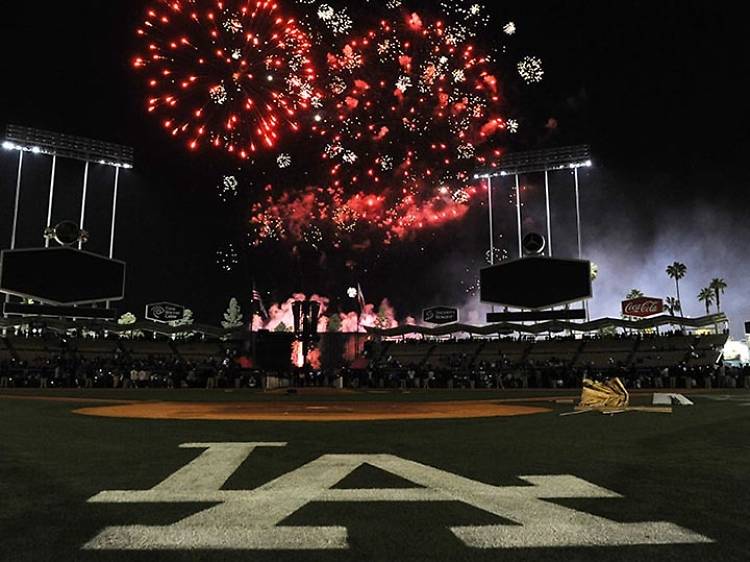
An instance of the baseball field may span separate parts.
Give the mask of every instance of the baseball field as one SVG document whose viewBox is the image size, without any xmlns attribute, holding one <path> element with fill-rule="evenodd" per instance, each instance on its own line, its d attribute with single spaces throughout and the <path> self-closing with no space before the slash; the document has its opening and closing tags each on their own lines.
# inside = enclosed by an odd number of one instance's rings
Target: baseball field
<svg viewBox="0 0 750 562">
<path fill-rule="evenodd" d="M 689 395 L 695 406 L 675 408 L 672 414 L 631 412 L 610 416 L 593 413 L 561 417 L 572 410 L 575 391 L 526 392 L 301 393 L 294 395 L 231 391 L 151 390 L 7 391 L 0 393 L 0 560 L 58 561 L 233 560 L 281 561 L 408 560 L 537 561 L 750 560 L 750 392 L 701 391 Z M 650 394 L 634 397 L 634 402 L 648 403 Z"/>
</svg>

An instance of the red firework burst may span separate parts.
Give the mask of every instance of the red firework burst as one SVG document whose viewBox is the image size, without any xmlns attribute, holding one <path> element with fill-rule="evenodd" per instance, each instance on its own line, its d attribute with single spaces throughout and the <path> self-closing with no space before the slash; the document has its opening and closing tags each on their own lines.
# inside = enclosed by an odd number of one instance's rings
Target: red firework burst
<svg viewBox="0 0 750 562">
<path fill-rule="evenodd" d="M 415 13 L 400 22 L 382 21 L 378 28 L 357 39 L 349 40 L 339 52 L 328 56 L 331 79 L 329 86 L 337 97 L 335 118 L 340 126 L 327 128 L 328 141 L 325 156 L 331 163 L 331 188 L 355 191 L 346 200 L 356 213 L 367 213 L 388 228 L 408 230 L 410 226 L 421 227 L 430 222 L 443 222 L 462 215 L 461 211 L 452 207 L 464 205 L 469 200 L 474 168 L 484 164 L 493 148 L 488 140 L 506 127 L 499 110 L 500 99 L 497 80 L 489 70 L 488 59 L 447 32 L 441 21 L 429 24 Z"/>
<path fill-rule="evenodd" d="M 137 32 L 146 42 L 147 54 L 136 57 L 133 64 L 136 68 L 148 71 L 147 85 L 153 93 L 148 97 L 147 108 L 150 113 L 158 114 L 165 129 L 174 136 L 184 138 L 191 150 L 207 143 L 245 160 L 257 151 L 274 149 L 285 131 L 298 131 L 302 125 L 300 113 L 319 104 L 323 93 L 315 87 L 316 73 L 309 55 L 311 41 L 294 19 L 284 15 L 278 2 L 265 0 L 159 0 L 147 13 L 146 20 Z"/>
<path fill-rule="evenodd" d="M 451 32 L 439 21 L 428 21 L 414 14 L 397 21 L 382 21 L 376 28 L 357 38 L 350 38 L 335 52 L 328 54 L 327 108 L 323 121 L 312 128 L 326 140 L 322 159 L 329 164 L 326 177 L 300 197 L 281 196 L 269 198 L 255 209 L 254 221 L 277 238 L 284 229 L 294 238 L 309 225 L 304 221 L 290 221 L 303 208 L 305 220 L 333 224 L 340 238 L 363 228 L 380 230 L 386 242 L 464 217 L 478 189 L 473 178 L 475 169 L 498 159 L 507 121 L 501 116 L 501 93 L 489 59 Z"/>
</svg>

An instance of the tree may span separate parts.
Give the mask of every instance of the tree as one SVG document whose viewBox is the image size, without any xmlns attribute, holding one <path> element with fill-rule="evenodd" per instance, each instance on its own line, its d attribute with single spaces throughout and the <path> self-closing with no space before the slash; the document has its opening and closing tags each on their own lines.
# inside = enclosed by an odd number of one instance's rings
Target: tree
<svg viewBox="0 0 750 562">
<path fill-rule="evenodd" d="M 189 309 L 185 309 L 182 319 L 177 320 L 170 323 L 171 326 L 175 327 L 192 325 L 194 323 L 193 312 Z"/>
<path fill-rule="evenodd" d="M 242 311 L 238 301 L 236 298 L 232 298 L 229 303 L 228 309 L 224 314 L 224 321 L 222 321 L 222 325 L 226 330 L 242 328 L 244 324 Z"/>
<path fill-rule="evenodd" d="M 117 322 L 119 326 L 130 326 L 134 325 L 137 321 L 137 317 L 132 313 L 129 312 L 124 314 L 119 318 Z M 143 337 L 143 332 L 138 330 L 133 330 L 131 329 L 120 333 L 121 337 L 127 338 L 136 338 Z"/>
<path fill-rule="evenodd" d="M 136 323 L 137 319 L 133 313 L 128 312 L 122 315 L 118 320 L 118 325 L 123 326 L 128 326 Z"/>
<path fill-rule="evenodd" d="M 342 322 L 341 318 L 339 314 L 332 314 L 329 318 L 327 326 L 327 331 L 330 333 L 337 333 L 341 331 L 342 326 Z"/>
<path fill-rule="evenodd" d="M 633 289 L 625 296 L 626 300 L 631 300 L 639 298 L 644 297 L 644 293 L 641 291 L 637 289 Z"/>
<path fill-rule="evenodd" d="M 637 289 L 633 289 L 625 296 L 625 300 L 631 300 L 640 298 L 644 296 L 643 292 Z M 623 313 L 622 318 L 626 320 L 633 320 L 634 318 Z"/>
<path fill-rule="evenodd" d="M 599 268 L 598 264 L 591 262 L 590 269 L 590 277 L 592 282 L 596 280 L 598 280 L 597 279 L 599 275 Z"/>
<path fill-rule="evenodd" d="M 185 309 L 182 319 L 170 322 L 169 324 L 173 327 L 190 326 L 194 324 L 193 312 L 189 309 Z M 192 335 L 193 335 L 193 332 L 184 332 L 182 333 L 176 333 L 172 335 L 173 340 L 180 339 L 186 339 Z"/>
<path fill-rule="evenodd" d="M 284 322 L 280 322 L 277 326 L 274 331 L 277 333 L 282 333 L 291 331 L 290 327 L 287 326 Z"/>
<path fill-rule="evenodd" d="M 714 302 L 714 290 L 710 287 L 706 287 L 699 292 L 698 299 L 700 302 L 704 303 L 706 311 L 706 315 L 710 315 L 710 307 Z"/>
<path fill-rule="evenodd" d="M 685 276 L 687 272 L 687 266 L 679 262 L 675 261 L 674 263 L 667 267 L 666 272 L 670 278 L 674 279 L 676 287 L 676 291 L 677 301 L 681 302 L 680 290 L 679 283 Z M 679 311 L 682 313 L 681 306 Z"/>
<path fill-rule="evenodd" d="M 677 298 L 673 297 L 667 297 L 666 302 L 665 300 L 666 307 L 669 312 L 671 316 L 675 316 L 675 313 L 681 312 L 681 303 Z"/>
<path fill-rule="evenodd" d="M 391 323 L 390 320 L 389 309 L 387 303 L 383 302 L 380 306 L 377 316 L 374 323 L 376 328 L 383 330 L 390 328 Z"/>
<path fill-rule="evenodd" d="M 725 280 L 721 278 L 716 278 L 711 281 L 710 288 L 714 292 L 715 300 L 717 308 L 717 312 L 721 313 L 721 295 L 724 293 L 728 286 Z"/>
</svg>

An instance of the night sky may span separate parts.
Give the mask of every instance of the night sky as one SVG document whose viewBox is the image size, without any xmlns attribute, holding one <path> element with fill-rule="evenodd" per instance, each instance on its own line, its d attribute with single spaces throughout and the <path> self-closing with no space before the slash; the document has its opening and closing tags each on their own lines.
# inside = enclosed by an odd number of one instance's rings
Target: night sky
<svg viewBox="0 0 750 562">
<path fill-rule="evenodd" d="M 674 288 L 663 269 L 676 259 L 689 267 L 682 304 L 690 316 L 704 312 L 694 296 L 714 277 L 724 277 L 730 285 L 725 300 L 737 336 L 750 316 L 746 279 L 750 273 L 745 254 L 750 236 L 748 223 L 747 118 L 741 83 L 746 65 L 743 22 L 733 13 L 710 1 L 536 1 L 498 3 L 495 29 L 484 40 L 500 38 L 500 23 L 513 19 L 519 27 L 516 48 L 544 59 L 546 81 L 524 93 L 525 128 L 517 149 L 591 143 L 596 166 L 582 175 L 585 255 L 601 267 L 593 308 L 595 315 L 618 315 L 620 298 L 633 287 L 655 296 L 672 296 Z M 144 303 L 167 299 L 192 306 L 199 321 L 217 324 L 230 296 L 248 301 L 253 278 L 270 299 L 286 299 L 294 289 L 331 296 L 336 306 L 351 307 L 345 296 L 346 287 L 360 282 L 369 301 L 390 298 L 401 316 L 418 313 L 425 304 L 463 305 L 466 319 L 480 322 L 478 299 L 467 292 L 488 248 L 486 208 L 478 207 L 463 223 L 381 252 L 364 255 L 349 251 L 323 255 L 305 252 L 298 259 L 284 246 L 243 253 L 242 263 L 229 275 L 215 265 L 215 252 L 230 241 L 239 247 L 245 239 L 246 200 L 225 206 L 216 196 L 217 179 L 236 164 L 212 153 L 190 154 L 169 139 L 145 112 L 143 89 L 130 64 L 137 45 L 134 32 L 147 2 L 76 0 L 43 5 L 18 2 L 5 6 L 0 26 L 0 127 L 14 123 L 133 145 L 138 165 L 123 179 L 116 254 L 129 263 L 128 297 L 119 310 L 141 313 Z M 40 246 L 45 220 L 49 159 L 31 156 L 24 179 L 19 246 Z M 107 246 L 107 215 L 111 200 L 111 170 L 96 170 L 91 178 L 90 250 L 104 252 Z M 569 176 L 562 174 L 553 178 L 554 232 L 560 256 L 574 252 Z M 77 218 L 80 199 L 81 163 L 61 164 L 55 220 Z M 0 153 L 0 247 L 9 247 L 16 159 L 15 153 Z M 526 230 L 542 229 L 538 177 L 528 177 Z M 507 201 L 508 183 L 498 187 L 498 231 L 512 242 L 514 225 Z M 349 2 L 355 16 L 358 2 Z"/>
</svg>

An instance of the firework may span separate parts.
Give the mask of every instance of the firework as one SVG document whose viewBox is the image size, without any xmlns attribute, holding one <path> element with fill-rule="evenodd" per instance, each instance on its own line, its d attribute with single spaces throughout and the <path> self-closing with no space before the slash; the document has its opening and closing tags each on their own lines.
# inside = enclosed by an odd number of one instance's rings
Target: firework
<svg viewBox="0 0 750 562">
<path fill-rule="evenodd" d="M 521 77 L 525 80 L 527 84 L 531 84 L 540 82 L 543 80 L 544 74 L 543 63 L 538 57 L 530 56 L 526 56 L 517 64 L 518 71 Z"/>
<path fill-rule="evenodd" d="M 469 0 L 441 0 L 440 3 L 443 13 L 452 18 L 461 22 L 464 32 L 472 36 L 480 30 L 488 25 L 490 20 L 490 13 L 486 6 L 475 1 Z"/>
<path fill-rule="evenodd" d="M 329 73 L 335 83 L 347 85 L 335 98 L 337 126 L 328 127 L 329 145 L 340 148 L 322 155 L 330 162 L 330 190 L 338 195 L 338 200 L 368 221 L 400 235 L 413 228 L 418 229 L 460 218 L 472 193 L 473 171 L 476 166 L 486 164 L 493 151 L 495 137 L 506 128 L 501 114 L 499 85 L 490 68 L 490 61 L 469 44 L 455 45 L 449 41 L 444 24 L 412 14 L 407 17 L 384 22 L 362 37 L 350 39 L 338 52 L 328 56 Z M 452 192 L 461 190 L 467 197 L 452 198 Z"/>
<path fill-rule="evenodd" d="M 238 189 L 239 183 L 235 175 L 224 175 L 217 187 L 220 200 L 225 203 L 229 202 L 232 199 L 238 197 L 239 193 Z"/>
<path fill-rule="evenodd" d="M 348 39 L 327 57 L 329 108 L 321 122 L 312 128 L 326 140 L 320 158 L 328 164 L 327 176 L 320 186 L 297 197 L 282 194 L 283 202 L 273 198 L 260 208 L 255 223 L 261 225 L 273 217 L 273 221 L 286 221 L 288 231 L 305 233 L 305 220 L 332 223 L 341 237 L 361 227 L 379 229 L 387 241 L 462 218 L 473 196 L 477 193 L 473 178 L 475 168 L 495 161 L 507 127 L 502 115 L 499 83 L 491 69 L 490 60 L 470 44 L 450 42 L 444 24 L 412 14 L 405 17 L 384 21 L 363 36 Z"/>
<path fill-rule="evenodd" d="M 303 238 L 305 242 L 315 249 L 319 249 L 319 248 L 323 241 L 323 235 L 319 227 L 312 225 L 308 228 L 307 228 L 303 234 Z"/>
<path fill-rule="evenodd" d="M 139 31 L 146 51 L 133 62 L 149 79 L 148 111 L 160 119 L 165 129 L 193 149 L 210 146 L 252 163 L 256 182 L 251 210 L 251 245 L 290 239 L 300 248 L 377 246 L 377 242 L 408 238 L 464 217 L 481 190 L 473 178 L 475 169 L 497 162 L 509 134 L 518 132 L 518 121 L 504 117 L 504 102 L 489 44 L 477 48 L 472 39 L 490 22 L 487 6 L 464 0 L 437 1 L 429 14 L 413 14 L 411 3 L 400 0 L 364 0 L 364 10 L 344 0 L 286 0 L 294 15 L 272 0 L 154 0 Z M 227 203 L 238 196 L 238 176 L 226 175 L 216 183 L 220 199 Z M 540 61 L 531 57 L 519 63 L 519 72 L 529 84 L 544 76 Z M 513 24 L 498 24 L 508 36 L 516 30 Z"/>
<path fill-rule="evenodd" d="M 147 12 L 146 19 L 137 32 L 145 41 L 146 54 L 136 57 L 133 64 L 148 75 L 147 82 L 150 91 L 147 102 L 148 111 L 158 116 L 163 126 L 171 135 L 182 139 L 193 151 L 206 144 L 246 160 L 259 151 L 273 151 L 285 134 L 301 130 L 307 111 L 319 105 L 322 94 L 316 87 L 316 73 L 310 57 L 310 39 L 294 19 L 284 14 L 278 3 L 268 0 L 158 0 Z"/>
<path fill-rule="evenodd" d="M 510 254 L 508 250 L 504 248 L 494 248 L 494 250 L 488 250 L 485 254 L 485 260 L 487 264 L 493 265 L 498 264 L 509 259 L 510 258 Z"/>
<path fill-rule="evenodd" d="M 216 263 L 220 270 L 227 273 L 232 272 L 239 263 L 240 259 L 239 253 L 233 244 L 230 243 L 216 252 Z"/>
<path fill-rule="evenodd" d="M 317 43 L 328 45 L 336 39 L 345 36 L 361 23 L 361 19 L 367 19 L 376 15 L 382 15 L 383 11 L 392 11 L 401 7 L 401 0 L 361 0 L 367 5 L 364 14 L 358 9 L 356 20 L 350 11 L 351 3 L 344 0 L 328 0 L 324 2 L 317 0 L 295 0 L 305 29 L 310 36 L 315 37 Z"/>
</svg>

